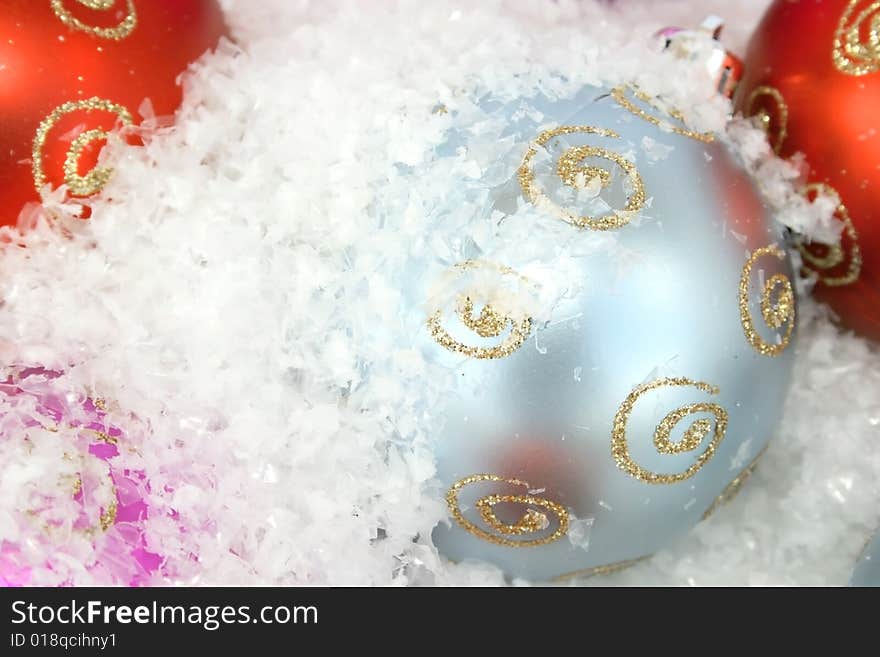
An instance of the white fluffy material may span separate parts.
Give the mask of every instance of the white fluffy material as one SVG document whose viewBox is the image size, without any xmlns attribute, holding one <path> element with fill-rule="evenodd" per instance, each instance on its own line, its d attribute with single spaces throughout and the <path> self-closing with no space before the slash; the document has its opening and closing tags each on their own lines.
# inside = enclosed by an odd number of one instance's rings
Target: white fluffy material
<svg viewBox="0 0 880 657">
<path fill-rule="evenodd" d="M 637 79 L 648 88 L 676 78 L 651 48 L 650 34 L 667 25 L 688 26 L 710 12 L 727 19 L 726 43 L 740 51 L 766 2 L 709 0 L 592 2 L 569 0 L 334 2 L 226 0 L 237 46 L 225 43 L 185 79 L 187 95 L 175 128 L 158 130 L 143 148 L 114 149 L 115 176 L 87 223 L 61 219 L 63 231 L 41 223 L 23 238 L 28 248 L 6 248 L 0 257 L 0 360 L 61 368 L 70 390 L 109 397 L 149 429 L 132 464 L 150 477 L 149 548 L 168 560 L 152 583 L 241 584 L 500 584 L 505 580 L 491 565 L 446 563 L 430 543 L 431 528 L 446 515 L 432 457 L 433 402 L 443 394 L 445 373 L 423 358 L 398 309 L 414 253 L 425 259 L 418 272 L 443 263 L 450 244 L 426 231 L 427 199 L 454 192 L 443 186 L 482 174 L 471 167 L 492 159 L 490 150 L 466 162 L 450 157 L 443 178 L 413 182 L 454 117 L 433 112 L 441 105 L 475 117 L 474 94 L 488 90 L 508 99 L 535 91 L 568 94 L 582 84 Z M 663 584 L 842 584 L 880 513 L 880 355 L 860 339 L 838 332 L 817 306 L 803 302 L 794 387 L 779 434 L 741 496 L 674 546 L 628 571 L 588 583 Z M 741 124 L 729 132 L 789 225 L 821 234 L 824 215 L 798 205 L 791 188 L 792 168 L 763 158 L 756 131 Z M 41 569 L 35 583 L 104 583 L 74 561 L 61 573 Z M 721 127 L 725 103 L 691 104 L 699 127 Z M 478 242 L 492 238 L 462 220 L 459 236 Z M 2 487 L 0 509 L 16 509 L 16 486 Z"/>
</svg>

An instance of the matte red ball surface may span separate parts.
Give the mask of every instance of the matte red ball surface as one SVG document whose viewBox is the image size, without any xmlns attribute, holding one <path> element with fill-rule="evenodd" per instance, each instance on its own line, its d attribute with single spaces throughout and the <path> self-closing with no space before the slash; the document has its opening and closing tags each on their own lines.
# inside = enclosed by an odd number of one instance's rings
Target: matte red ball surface
<svg viewBox="0 0 880 657">
<path fill-rule="evenodd" d="M 182 100 L 182 90 L 176 79 L 188 66 L 227 33 L 222 12 L 215 0 L 5 0 L 0 17 L 0 189 L 2 196 L 0 223 L 14 225 L 25 203 L 39 200 L 32 163 L 34 142 L 42 122 L 49 122 L 45 142 L 39 150 L 46 182 L 54 188 L 65 182 L 64 163 L 77 135 L 96 129 L 109 130 L 119 123 L 120 108 L 125 108 L 136 124 L 141 120 L 138 111 L 144 100 L 149 98 L 156 116 L 173 115 Z M 103 140 L 95 133 L 79 151 L 76 170 L 83 177 L 94 168 Z M 71 110 L 52 122 L 50 116 L 67 102 Z M 87 109 L 76 104 L 94 98 L 104 101 Z"/>
<path fill-rule="evenodd" d="M 807 270 L 819 278 L 814 293 L 833 308 L 845 326 L 880 341 L 880 33 L 880 3 L 875 0 L 778 0 L 770 6 L 749 43 L 744 74 L 737 93 L 736 107 L 745 114 L 762 116 L 772 145 L 783 158 L 802 151 L 809 162 L 810 193 L 823 184 L 838 192 L 843 205 L 836 216 L 846 224 L 839 254 L 825 245 L 811 244 L 802 246 Z"/>
</svg>

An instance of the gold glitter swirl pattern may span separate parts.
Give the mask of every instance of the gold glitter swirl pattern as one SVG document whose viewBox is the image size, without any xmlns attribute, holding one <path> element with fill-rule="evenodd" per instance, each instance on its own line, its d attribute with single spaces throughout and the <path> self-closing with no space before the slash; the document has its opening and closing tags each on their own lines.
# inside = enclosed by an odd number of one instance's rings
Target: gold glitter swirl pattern
<svg viewBox="0 0 880 657">
<path fill-rule="evenodd" d="M 118 508 L 118 495 L 116 487 L 111 474 L 108 470 L 105 481 L 110 493 L 110 500 L 106 508 L 102 509 L 99 515 L 97 526 L 102 531 L 106 531 L 115 524 Z M 98 430 L 85 427 L 71 427 L 69 428 L 82 434 L 92 435 L 98 440 L 107 444 L 114 445 L 119 442 L 116 438 L 103 431 Z M 79 494 L 82 490 L 82 480 L 81 475 L 77 477 L 75 486 L 74 495 Z M 97 527 L 92 527 L 86 530 L 86 533 L 93 533 Z M 80 463 L 85 462 L 85 457 L 80 455 Z"/>
<path fill-rule="evenodd" d="M 816 276 L 820 282 L 829 287 L 845 286 L 855 283 L 860 276 L 862 265 L 862 256 L 857 233 L 845 205 L 841 201 L 835 212 L 836 218 L 844 224 L 840 243 L 831 245 L 798 243 L 798 248 L 805 262 L 804 269 L 805 273 Z M 803 192 L 807 195 L 833 193 L 840 197 L 833 188 L 823 183 L 814 183 L 806 186 Z M 831 271 L 844 267 L 845 271 L 835 274 Z M 844 247 L 848 243 L 849 249 L 848 255 Z"/>
<path fill-rule="evenodd" d="M 80 4 L 90 9 L 97 10 L 108 10 L 115 4 L 116 0 L 75 0 Z"/>
<path fill-rule="evenodd" d="M 99 525 L 102 531 L 106 531 L 115 524 L 118 508 L 118 503 L 116 490 L 114 486 L 113 491 L 113 496 L 106 510 L 100 514 Z"/>
<path fill-rule="evenodd" d="M 100 530 L 105 532 L 115 524 L 118 510 L 118 497 L 117 491 L 111 480 L 111 499 L 106 509 L 102 510 L 99 516 L 97 526 Z M 73 491 L 73 495 L 76 496 L 82 492 L 82 479 L 78 476 L 74 482 Z M 84 530 L 86 534 L 91 534 L 95 533 L 96 527 L 91 527 Z"/>
<path fill-rule="evenodd" d="M 756 351 L 764 356 L 775 357 L 781 354 L 789 345 L 794 328 L 796 316 L 794 291 L 791 281 L 783 274 L 775 274 L 766 281 L 763 288 L 760 303 L 762 317 L 767 326 L 775 330 L 786 328 L 776 344 L 770 344 L 755 330 L 749 303 L 752 271 L 755 263 L 762 257 L 770 255 L 784 261 L 785 255 L 783 250 L 774 244 L 756 250 L 744 265 L 739 288 L 739 301 L 741 321 L 745 336 Z"/>
<path fill-rule="evenodd" d="M 678 110 L 673 108 L 667 111 L 668 117 L 681 124 L 676 125 L 668 120 L 649 113 L 640 107 L 627 96 L 627 91 L 631 91 L 635 98 L 656 110 L 662 112 L 666 111 L 649 95 L 631 86 L 618 86 L 611 91 L 611 95 L 619 105 L 636 116 L 662 129 L 667 129 L 676 134 L 706 143 L 714 142 L 714 135 L 710 133 L 700 133 L 689 129 L 686 125 L 684 115 Z"/>
<path fill-rule="evenodd" d="M 38 193 L 47 181 L 43 166 L 42 152 L 50 131 L 63 116 L 74 112 L 83 111 L 87 113 L 94 111 L 114 112 L 123 125 L 130 125 L 133 118 L 126 108 L 114 102 L 97 97 L 93 97 L 85 100 L 66 102 L 55 109 L 40 123 L 33 142 L 32 153 L 32 167 L 35 187 Z M 108 138 L 108 133 L 101 129 L 92 129 L 82 133 L 74 139 L 67 153 L 63 167 L 64 181 L 68 186 L 71 194 L 78 196 L 88 196 L 101 190 L 109 180 L 112 174 L 112 169 L 97 166 L 83 176 L 78 173 L 78 162 L 83 150 L 90 142 Z"/>
<path fill-rule="evenodd" d="M 616 573 L 632 567 L 650 558 L 652 555 L 645 556 L 590 568 L 563 574 L 558 576 L 553 579 L 554 582 L 562 582 L 577 579 L 584 579 L 589 577 L 606 575 Z"/>
<path fill-rule="evenodd" d="M 700 519 L 705 520 L 713 514 L 720 507 L 728 503 L 738 495 L 746 481 L 749 479 L 757 466 L 760 459 L 768 448 L 765 446 L 751 462 L 748 466 L 741 471 L 712 503 Z"/>
<path fill-rule="evenodd" d="M 84 32 L 100 38 L 116 41 L 124 40 L 133 32 L 137 25 L 137 15 L 134 0 L 119 0 L 126 3 L 126 14 L 117 25 L 109 27 L 100 27 L 87 24 L 75 17 L 67 8 L 64 0 L 50 0 L 50 6 L 59 20 L 70 28 Z M 117 0 L 75 0 L 81 5 L 91 10 L 98 11 L 107 11 L 113 8 Z"/>
<path fill-rule="evenodd" d="M 94 435 L 96 439 L 109 445 L 114 445 L 118 444 L 118 439 L 103 431 L 93 429 L 89 428 L 82 428 L 81 431 L 90 433 Z"/>
<path fill-rule="evenodd" d="M 836 68 L 845 75 L 862 76 L 880 71 L 880 1 L 871 2 L 855 14 L 862 0 L 851 0 L 842 15 L 835 33 L 832 52 L 832 59 Z"/>
<path fill-rule="evenodd" d="M 673 484 L 690 478 L 711 459 L 725 434 L 728 421 L 728 412 L 718 404 L 702 402 L 689 404 L 672 411 L 661 420 L 654 433 L 653 444 L 659 454 L 674 455 L 697 450 L 712 430 L 712 422 L 705 418 L 696 419 L 684 433 L 679 441 L 673 442 L 670 437 L 675 426 L 687 416 L 696 413 L 710 413 L 715 419 L 714 436 L 694 463 L 682 472 L 665 474 L 652 472 L 638 465 L 630 456 L 626 426 L 636 401 L 647 392 L 666 387 L 693 387 L 713 396 L 720 393 L 719 387 L 685 378 L 662 378 L 636 387 L 621 405 L 614 419 L 611 440 L 612 455 L 619 468 L 631 476 L 645 483 L 654 484 Z"/>
<path fill-rule="evenodd" d="M 556 172 L 564 184 L 578 189 L 592 179 L 598 178 L 603 189 L 611 184 L 611 172 L 598 166 L 582 165 L 586 158 L 601 158 L 616 164 L 625 173 L 631 189 L 624 209 L 600 217 L 580 216 L 554 203 L 537 184 L 533 167 L 533 160 L 539 149 L 545 147 L 552 139 L 565 135 L 581 133 L 620 139 L 615 131 L 585 125 L 580 126 L 564 126 L 542 132 L 529 147 L 518 170 L 518 178 L 525 197 L 535 206 L 551 208 L 553 212 L 577 227 L 601 231 L 620 228 L 629 223 L 633 214 L 637 212 L 645 205 L 646 199 L 644 184 L 635 164 L 619 154 L 604 148 L 585 145 L 568 148 L 559 159 Z"/>
<path fill-rule="evenodd" d="M 750 94 L 745 105 L 745 115 L 757 117 L 761 127 L 767 135 L 769 141 L 775 153 L 779 154 L 788 135 L 789 108 L 781 92 L 776 88 L 764 85 L 755 88 Z"/>
<path fill-rule="evenodd" d="M 459 295 L 456 304 L 456 314 L 462 324 L 482 338 L 499 338 L 507 328 L 509 333 L 499 344 L 491 346 L 475 346 L 462 343 L 449 334 L 443 326 L 443 310 L 437 309 L 428 316 L 427 325 L 432 338 L 445 349 L 478 359 L 500 359 L 510 355 L 521 347 L 530 334 L 532 321 L 530 317 L 511 317 L 501 312 L 489 303 L 483 305 L 479 314 L 475 314 L 474 292 Z M 457 265 L 457 269 L 463 271 L 475 269 L 487 269 L 496 271 L 500 276 L 511 276 L 526 284 L 530 282 L 509 268 L 492 263 L 477 261 L 468 261 Z"/>
<path fill-rule="evenodd" d="M 500 483 L 524 487 L 528 493 L 530 487 L 526 481 L 489 474 L 476 474 L 457 481 L 446 494 L 446 500 L 450 513 L 457 523 L 469 533 L 482 540 L 501 546 L 514 548 L 535 547 L 552 543 L 563 537 L 568 531 L 570 519 L 568 511 L 556 502 L 530 494 L 521 495 L 493 494 L 479 498 L 475 503 L 475 507 L 488 530 L 480 527 L 464 517 L 458 497 L 461 489 L 472 484 L 487 482 Z M 497 517 L 493 507 L 499 504 L 516 504 L 525 506 L 526 510 L 516 523 L 506 524 Z M 544 532 L 543 536 L 527 538 Z M 520 537 L 527 537 L 521 540 L 516 540 Z M 555 529 L 549 530 L 555 524 Z"/>
<path fill-rule="evenodd" d="M 102 480 L 101 487 L 109 490 L 109 501 L 106 508 L 101 509 L 96 524 L 78 530 L 87 535 L 93 535 L 99 530 L 105 532 L 115 524 L 118 511 L 118 493 L 111 474 L 107 472 L 106 477 Z M 83 480 L 81 472 L 77 472 L 73 477 L 73 481 L 71 485 L 71 494 L 74 498 L 83 492 Z M 59 527 L 55 524 L 44 523 L 43 528 L 46 532 L 53 532 Z M 41 511 L 37 509 L 29 509 L 25 512 L 32 517 L 40 517 Z M 74 457 L 69 453 L 64 453 L 63 458 L 68 461 L 73 461 Z M 87 456 L 78 455 L 79 463 L 85 465 Z M 62 477 L 62 483 L 68 477 Z"/>
</svg>

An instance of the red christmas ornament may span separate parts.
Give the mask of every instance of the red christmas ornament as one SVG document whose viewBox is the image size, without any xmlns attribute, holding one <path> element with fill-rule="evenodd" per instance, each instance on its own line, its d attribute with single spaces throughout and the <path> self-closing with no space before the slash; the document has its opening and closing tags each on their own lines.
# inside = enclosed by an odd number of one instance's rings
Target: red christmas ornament
<svg viewBox="0 0 880 657">
<path fill-rule="evenodd" d="M 804 193 L 812 197 L 820 190 L 838 193 L 841 201 L 836 216 L 844 225 L 840 245 L 800 244 L 806 272 L 817 277 L 815 295 L 830 304 L 845 325 L 870 338 L 880 341 L 880 0 L 776 0 L 767 11 L 750 42 L 746 58 L 746 69 L 736 97 L 736 108 L 747 116 L 759 117 L 776 152 L 785 158 L 803 151 L 811 168 Z"/>
<path fill-rule="evenodd" d="M 180 73 L 227 32 L 217 0 L 5 0 L 0 18 L 0 113 L 4 117 L 0 129 L 0 193 L 3 199 L 0 224 L 15 225 L 24 203 L 40 200 L 39 190 L 47 183 L 54 188 L 66 183 L 71 197 L 87 197 L 99 191 L 108 181 L 111 171 L 97 165 L 97 157 L 110 129 L 137 122 L 139 107 L 148 98 L 156 116 L 173 115 L 181 101 L 182 91 L 176 80 Z"/>
</svg>

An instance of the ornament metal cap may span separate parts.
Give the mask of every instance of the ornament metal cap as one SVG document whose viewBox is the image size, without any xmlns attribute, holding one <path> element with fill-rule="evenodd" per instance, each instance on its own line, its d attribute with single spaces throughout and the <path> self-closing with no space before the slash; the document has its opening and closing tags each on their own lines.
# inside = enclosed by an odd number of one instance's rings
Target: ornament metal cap
<svg viewBox="0 0 880 657">
<path fill-rule="evenodd" d="M 697 30 L 690 30 L 678 27 L 666 27 L 656 33 L 656 37 L 664 39 L 664 49 L 681 59 L 703 59 L 707 70 L 714 81 L 717 91 L 728 98 L 732 98 L 737 85 L 743 74 L 744 66 L 741 59 L 723 47 L 720 38 L 724 23 L 719 16 L 709 15 Z"/>
</svg>

